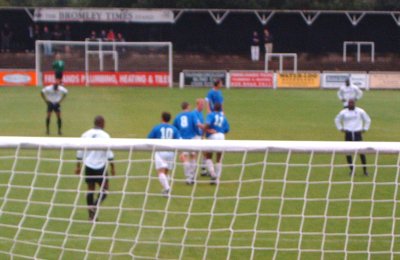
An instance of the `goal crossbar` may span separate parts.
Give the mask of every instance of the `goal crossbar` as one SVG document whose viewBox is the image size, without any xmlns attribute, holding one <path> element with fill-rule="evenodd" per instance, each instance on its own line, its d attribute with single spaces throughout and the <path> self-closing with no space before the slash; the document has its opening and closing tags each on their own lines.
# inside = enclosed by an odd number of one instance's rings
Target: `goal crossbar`
<svg viewBox="0 0 400 260">
<path fill-rule="evenodd" d="M 285 152 L 289 151 L 296 152 L 343 153 L 352 153 L 356 152 L 369 153 L 380 153 L 395 154 L 400 152 L 400 142 L 354 142 L 332 141 L 272 141 L 250 140 L 224 140 L 220 141 L 210 140 L 171 140 L 149 139 L 137 139 L 115 138 L 102 140 L 98 139 L 66 138 L 26 137 L 20 137 L 6 136 L 0 138 L 0 148 L 13 148 L 17 147 L 26 148 L 35 148 L 40 147 L 46 149 L 58 148 L 69 149 L 79 149 L 83 148 L 92 149 L 137 150 L 147 151 L 156 150 L 166 150 L 213 151 L 240 152 L 246 151 L 257 152 L 262 152 L 267 150 L 271 152 Z"/>
</svg>

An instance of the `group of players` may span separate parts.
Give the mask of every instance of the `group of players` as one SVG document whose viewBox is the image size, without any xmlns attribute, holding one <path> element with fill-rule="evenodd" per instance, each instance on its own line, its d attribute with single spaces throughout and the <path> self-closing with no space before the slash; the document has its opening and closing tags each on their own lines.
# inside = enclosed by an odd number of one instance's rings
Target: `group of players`
<svg viewBox="0 0 400 260">
<path fill-rule="evenodd" d="M 161 117 L 161 123 L 157 124 L 150 132 L 147 137 L 154 139 L 196 139 L 225 140 L 225 134 L 229 132 L 230 126 L 228 121 L 223 111 L 223 105 L 224 99 L 221 90 L 223 83 L 221 79 L 216 79 L 213 84 L 213 88 L 208 91 L 206 98 L 200 98 L 196 100 L 196 108 L 192 111 L 188 102 L 182 102 L 181 106 L 182 110 L 175 118 L 171 124 L 171 113 L 167 112 L 162 112 Z M 85 151 L 79 150 L 77 153 L 77 163 L 75 173 L 80 174 L 84 172 L 88 190 L 86 197 L 90 221 L 97 220 L 97 207 L 104 201 L 107 196 L 109 186 L 109 182 L 107 177 L 107 169 L 110 165 L 111 174 L 115 176 L 115 167 L 113 162 L 114 156 L 112 150 L 89 150 Z M 50 135 L 50 120 L 53 110 L 57 117 L 58 134 L 62 136 L 62 124 L 60 104 L 65 98 L 68 92 L 61 84 L 62 80 L 62 74 L 56 72 L 56 80 L 55 84 L 42 88 L 41 95 L 47 106 L 46 129 L 46 134 Z M 168 176 L 169 171 L 174 167 L 175 157 L 175 153 L 171 151 L 156 151 L 154 155 L 155 168 L 157 172 L 159 181 L 163 188 L 162 192 L 163 196 L 169 197 L 171 188 Z M 200 160 L 202 169 L 201 176 L 210 176 L 211 180 L 210 184 L 217 184 L 222 170 L 222 166 L 221 161 L 222 157 L 222 153 L 216 153 L 216 165 L 212 160 L 212 153 L 205 152 Z M 187 184 L 190 185 L 194 184 L 197 170 L 197 154 L 193 152 L 184 152 L 178 156 L 182 163 Z M 94 127 L 83 133 L 81 138 L 110 138 L 110 135 L 104 130 L 105 124 L 105 119 L 101 116 L 96 116 L 94 120 Z M 97 199 L 95 199 L 96 184 L 100 189 Z M 205 121 L 202 113 L 205 106 L 207 114 Z"/>
<path fill-rule="evenodd" d="M 229 123 L 223 111 L 223 97 L 221 89 L 223 82 L 219 79 L 214 82 L 213 88 L 207 94 L 206 99 L 200 98 L 196 100 L 196 108 L 192 111 L 188 102 L 182 102 L 181 106 L 182 110 L 175 118 L 171 125 L 171 114 L 167 112 L 161 112 L 161 123 L 156 125 L 146 137 L 156 139 L 200 139 L 223 140 L 230 129 Z M 82 172 L 81 162 L 83 162 L 88 187 L 87 200 L 90 221 L 96 219 L 96 208 L 106 198 L 109 185 L 107 176 L 107 166 L 110 165 L 112 175 L 115 175 L 115 168 L 112 161 L 114 157 L 112 151 L 77 151 L 77 160 L 76 175 Z M 347 79 L 345 83 L 339 90 L 337 94 L 344 107 L 335 118 L 335 124 L 337 129 L 345 133 L 345 141 L 362 141 L 362 133 L 369 129 L 372 120 L 363 109 L 355 106 L 355 102 L 361 98 L 363 94 L 361 90 Z M 212 184 L 217 184 L 221 175 L 222 167 L 221 161 L 222 153 L 216 153 L 216 164 L 212 160 L 212 153 L 207 152 L 202 155 L 203 158 L 199 160 L 196 153 L 190 152 L 184 152 L 178 156 L 182 163 L 187 185 L 194 184 L 196 176 L 198 161 L 201 161 L 201 176 L 210 176 Z M 56 80 L 55 84 L 43 88 L 41 94 L 47 105 L 46 134 L 50 133 L 49 128 L 51 112 L 55 112 L 57 116 L 58 134 L 62 134 L 61 128 L 62 124 L 60 106 L 68 92 L 61 84 L 62 74 L 56 73 Z M 169 171 L 174 167 L 175 153 L 170 151 L 157 151 L 154 155 L 155 168 L 157 172 L 159 181 L 163 188 L 162 192 L 164 196 L 168 198 L 171 188 L 168 176 Z M 97 116 L 94 121 L 94 127 L 83 134 L 81 138 L 110 138 L 109 134 L 104 131 L 105 121 L 102 116 Z M 346 155 L 350 170 L 350 176 L 354 173 L 354 163 L 351 155 Z M 368 176 L 366 164 L 366 158 L 364 154 L 359 154 L 363 165 L 364 175 Z M 97 200 L 93 199 L 97 183 L 101 187 Z M 203 112 L 205 106 L 208 115 L 204 121 Z"/>
<path fill-rule="evenodd" d="M 223 112 L 223 98 L 221 89 L 223 82 L 219 79 L 214 82 L 213 88 L 208 93 L 205 99 L 200 98 L 196 100 L 196 108 L 191 112 L 189 102 L 182 102 L 181 106 L 182 110 L 175 118 L 170 125 L 171 115 L 169 112 L 163 112 L 161 117 L 162 122 L 154 127 L 149 134 L 147 138 L 158 139 L 200 139 L 204 138 L 212 140 L 225 140 L 225 134 L 229 132 L 230 126 L 228 121 Z M 163 188 L 163 193 L 167 198 L 170 192 L 170 187 L 167 174 L 173 168 L 175 153 L 170 151 L 159 151 L 155 153 L 155 167 L 157 171 L 159 180 Z M 202 175 L 206 175 L 205 171 L 208 171 L 211 179 L 211 184 L 217 184 L 222 171 L 221 158 L 221 153 L 216 153 L 216 165 L 212 160 L 212 153 L 206 151 L 202 165 Z M 183 152 L 179 157 L 182 162 L 187 185 L 193 184 L 195 180 L 197 169 L 197 155 L 193 152 Z M 207 110 L 207 116 L 204 122 L 203 113 L 204 105 Z"/>
<path fill-rule="evenodd" d="M 343 103 L 344 108 L 339 113 L 335 118 L 334 122 L 338 130 L 344 132 L 345 136 L 345 141 L 362 141 L 362 133 L 368 131 L 370 127 L 371 121 L 369 116 L 362 108 L 356 107 L 356 101 L 360 99 L 363 95 L 362 91 L 355 85 L 350 83 L 350 78 L 346 79 L 346 80 L 344 85 L 340 87 L 337 93 L 339 98 Z M 349 175 L 352 176 L 354 173 L 354 164 L 353 159 L 351 155 L 346 155 L 346 159 L 350 169 Z M 363 171 L 365 176 L 368 176 L 366 156 L 364 154 L 360 154 L 360 158 L 363 165 Z"/>
</svg>

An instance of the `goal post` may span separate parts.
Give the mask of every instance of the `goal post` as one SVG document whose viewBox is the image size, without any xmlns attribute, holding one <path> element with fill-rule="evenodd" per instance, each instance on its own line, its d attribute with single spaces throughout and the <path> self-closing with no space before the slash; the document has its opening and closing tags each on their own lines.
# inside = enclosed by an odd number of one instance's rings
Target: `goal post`
<svg viewBox="0 0 400 260">
<path fill-rule="evenodd" d="M 220 141 L 201 140 L 105 139 L 13 137 L 0 137 L 0 231 L 0 258 L 45 259 L 280 259 L 395 259 L 400 257 L 400 191 L 400 142 L 333 142 L 224 140 Z M 116 176 L 109 176 L 110 187 L 107 198 L 98 208 L 98 222 L 88 221 L 86 199 L 87 187 L 84 176 L 75 174 L 77 149 L 85 152 L 93 150 L 113 150 Z M 217 185 L 210 185 L 210 178 L 197 174 L 194 185 L 187 185 L 178 154 L 183 151 L 222 152 L 222 173 Z M 154 155 L 158 151 L 175 151 L 174 166 L 170 172 L 171 194 L 167 197 L 163 196 L 155 168 Z M 369 176 L 364 176 L 359 154 L 366 154 Z M 351 176 L 345 155 L 352 155 L 355 171 Z M 200 156 L 196 164 L 201 165 Z"/>
<path fill-rule="evenodd" d="M 54 76 L 52 65 L 58 53 L 65 64 L 65 70 L 63 79 L 64 85 L 107 86 L 173 86 L 173 47 L 171 42 L 129 42 L 103 41 L 99 40 L 93 41 L 50 41 L 36 40 L 35 57 L 35 63 L 37 78 L 37 85 L 46 85 L 54 82 Z"/>
</svg>

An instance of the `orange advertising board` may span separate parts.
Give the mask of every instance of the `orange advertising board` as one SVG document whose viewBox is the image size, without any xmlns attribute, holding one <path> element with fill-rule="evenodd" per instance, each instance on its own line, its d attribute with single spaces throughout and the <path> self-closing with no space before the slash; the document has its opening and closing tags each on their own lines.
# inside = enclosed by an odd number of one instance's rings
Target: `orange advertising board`
<svg viewBox="0 0 400 260">
<path fill-rule="evenodd" d="M 3 71 L 0 71 L 0 86 L 35 86 L 36 84 L 36 72 L 34 71 L 5 70 L 1 70 Z"/>
<path fill-rule="evenodd" d="M 400 87 L 400 73 L 394 72 L 371 72 L 370 75 L 370 88 L 373 89 L 399 89 Z"/>
<path fill-rule="evenodd" d="M 320 86 L 320 74 L 318 73 L 311 73 L 304 72 L 300 73 L 278 73 L 277 76 L 277 87 L 280 88 L 319 88 Z"/>
</svg>

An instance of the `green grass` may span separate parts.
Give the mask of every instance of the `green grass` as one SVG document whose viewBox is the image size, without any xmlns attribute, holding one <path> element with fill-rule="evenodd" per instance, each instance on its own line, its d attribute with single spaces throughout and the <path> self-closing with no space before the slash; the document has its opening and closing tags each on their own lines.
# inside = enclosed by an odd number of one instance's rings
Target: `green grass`
<svg viewBox="0 0 400 260">
<path fill-rule="evenodd" d="M 85 194 L 86 186 L 82 179 L 74 175 L 75 151 L 46 151 L 0 149 L 0 259 L 7 259 L 23 257 L 46 259 L 109 259 L 112 252 L 112 259 L 150 258 L 171 259 L 227 259 L 294 259 L 300 254 L 302 259 L 345 259 L 345 248 L 349 259 L 366 259 L 369 251 L 374 259 L 388 259 L 391 251 L 400 254 L 399 238 L 392 239 L 392 233 L 399 237 L 399 220 L 391 218 L 400 216 L 396 186 L 398 179 L 397 155 L 368 155 L 370 176 L 365 178 L 359 168 L 355 177 L 350 179 L 343 155 L 305 154 L 234 154 L 225 154 L 222 182 L 218 187 L 210 186 L 207 178 L 199 177 L 195 186 L 185 186 L 182 167 L 178 164 L 173 176 L 173 192 L 170 201 L 160 197 L 160 186 L 149 161 L 151 153 L 116 151 L 117 176 L 111 180 L 111 193 L 100 209 L 100 221 L 95 226 L 87 222 Z M 224 90 L 226 115 L 231 123 L 231 131 L 226 138 L 242 140 L 315 140 L 338 141 L 344 138 L 335 128 L 333 120 L 342 107 L 333 90 L 280 90 L 234 89 Z M 71 88 L 63 106 L 64 137 L 77 137 L 91 127 L 94 116 L 101 114 L 106 118 L 106 129 L 112 137 L 131 138 L 145 138 L 152 127 L 159 122 L 161 111 L 179 112 L 182 100 L 192 102 L 206 93 L 206 89 L 120 88 Z M 1 136 L 44 136 L 45 105 L 40 97 L 38 88 L 0 88 Z M 359 103 L 372 117 L 371 129 L 363 136 L 366 141 L 398 141 L 400 126 L 397 109 L 400 99 L 398 91 L 368 91 Z M 56 136 L 55 119 L 52 120 L 52 136 Z M 248 165 L 243 173 L 242 162 Z M 13 160 L 16 152 L 19 160 Z M 65 159 L 61 166 L 59 158 Z"/>
</svg>

